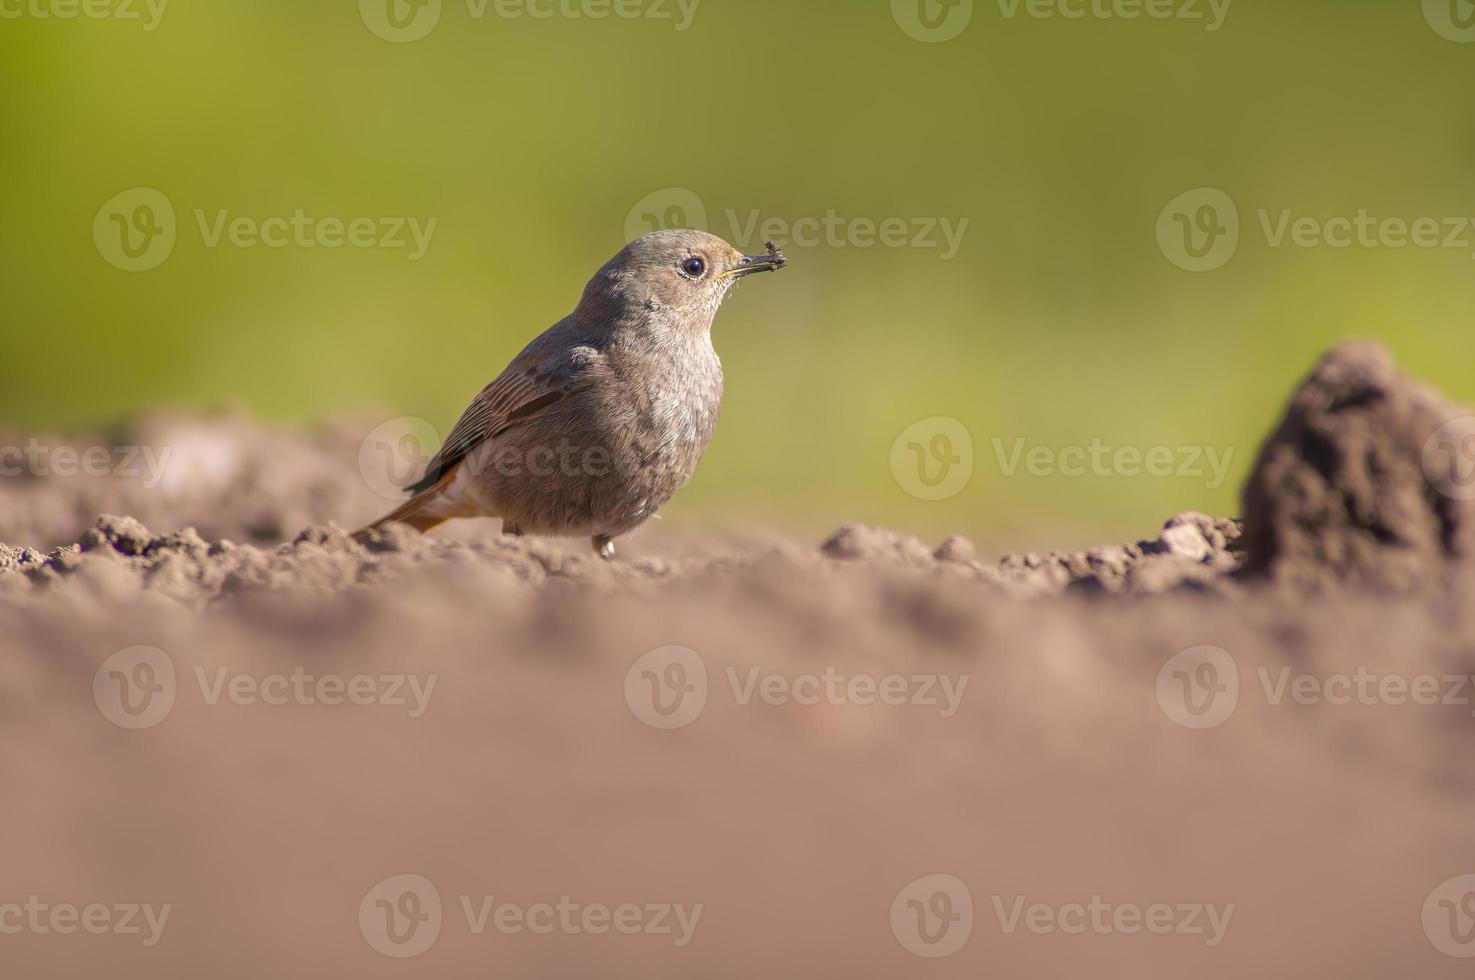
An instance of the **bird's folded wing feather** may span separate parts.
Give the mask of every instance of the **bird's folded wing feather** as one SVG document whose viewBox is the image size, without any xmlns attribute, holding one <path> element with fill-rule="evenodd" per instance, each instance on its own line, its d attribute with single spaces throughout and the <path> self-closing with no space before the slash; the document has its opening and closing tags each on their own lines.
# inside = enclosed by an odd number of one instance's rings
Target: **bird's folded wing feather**
<svg viewBox="0 0 1475 980">
<path fill-rule="evenodd" d="M 474 398 L 440 449 L 430 461 L 423 478 L 406 489 L 412 493 L 418 493 L 433 486 L 478 446 L 542 412 L 565 397 L 570 387 L 584 375 L 600 355 L 590 348 L 576 348 L 550 357 L 543 353 L 525 352 Z"/>
</svg>

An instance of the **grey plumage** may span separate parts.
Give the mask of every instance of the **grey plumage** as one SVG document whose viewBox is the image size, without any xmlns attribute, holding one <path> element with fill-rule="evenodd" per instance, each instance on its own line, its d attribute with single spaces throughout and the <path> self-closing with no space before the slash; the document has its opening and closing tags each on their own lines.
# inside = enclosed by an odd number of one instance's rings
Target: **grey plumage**
<svg viewBox="0 0 1475 980">
<path fill-rule="evenodd" d="M 612 540 L 646 522 L 689 480 L 715 430 L 723 397 L 723 372 L 709 334 L 713 319 L 735 282 L 744 275 L 781 268 L 787 260 L 770 244 L 766 255 L 746 257 L 720 238 L 697 230 L 659 231 L 631 242 L 591 278 L 575 311 L 537 337 L 471 403 L 419 482 L 408 488 L 415 496 L 399 509 L 357 534 L 365 541 L 374 529 L 399 521 L 424 531 L 452 517 L 499 516 L 510 533 L 590 536 L 601 557 L 613 556 Z"/>
</svg>

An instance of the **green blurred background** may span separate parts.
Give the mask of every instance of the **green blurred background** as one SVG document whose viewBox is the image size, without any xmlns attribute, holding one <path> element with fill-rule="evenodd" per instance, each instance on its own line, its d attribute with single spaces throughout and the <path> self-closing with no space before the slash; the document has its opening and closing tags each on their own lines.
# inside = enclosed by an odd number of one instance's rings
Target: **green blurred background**
<svg viewBox="0 0 1475 980">
<path fill-rule="evenodd" d="M 924 0 L 701 0 L 691 18 L 670 0 L 642 0 L 642 17 L 535 17 L 524 7 L 445 0 L 439 11 L 392 2 L 420 40 L 386 40 L 387 0 L 172 0 L 151 31 L 145 0 L 130 0 L 141 19 L 38 16 L 57 0 L 4 0 L 0 31 L 0 177 L 4 360 L 0 421 L 35 431 L 102 421 L 142 407 L 238 404 L 271 421 L 306 422 L 356 411 L 423 416 L 445 432 L 468 400 L 529 338 L 571 309 L 587 276 L 621 245 L 641 203 L 697 198 L 711 231 L 736 239 L 754 213 L 787 229 L 803 218 L 968 220 L 960 248 L 863 246 L 865 226 L 849 226 L 844 245 L 786 243 L 791 269 L 747 283 L 720 315 L 714 335 L 729 376 L 723 425 L 695 481 L 665 512 L 678 527 L 755 522 L 819 533 L 846 519 L 1046 545 L 1145 533 L 1178 509 L 1234 513 L 1237 486 L 1291 386 L 1324 347 L 1347 335 L 1381 338 L 1407 368 L 1463 400 L 1474 400 L 1475 229 L 1456 247 L 1271 247 L 1257 216 L 1475 217 L 1475 43 L 1465 43 L 1468 0 L 1239 0 L 1213 32 L 1201 18 L 1039 17 L 1002 0 L 949 8 Z M 207 246 L 195 218 L 292 216 L 437 219 L 429 250 Z M 1234 452 L 1229 477 L 1005 473 L 1001 459 L 1024 446 L 1194 446 Z M 1208 272 L 1185 272 L 1166 257 L 1155 230 L 1169 200 L 1201 186 L 1222 189 L 1237 205 L 1242 237 L 1231 261 Z M 914 422 L 938 415 L 958 420 L 974 442 L 972 478 L 948 500 L 920 500 L 892 473 L 892 442 Z M 94 242 L 93 221 L 112 196 L 136 186 L 160 190 L 176 211 L 177 243 L 151 271 L 121 271 Z M 918 15 L 971 18 L 958 36 L 938 44 L 915 38 Z M 586 14 L 610 8 L 599 0 L 557 0 Z"/>
</svg>

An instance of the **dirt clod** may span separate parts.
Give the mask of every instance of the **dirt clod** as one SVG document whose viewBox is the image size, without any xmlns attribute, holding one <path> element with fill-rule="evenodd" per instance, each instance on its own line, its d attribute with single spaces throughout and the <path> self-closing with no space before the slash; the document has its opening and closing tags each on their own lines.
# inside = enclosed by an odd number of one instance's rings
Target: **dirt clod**
<svg viewBox="0 0 1475 980">
<path fill-rule="evenodd" d="M 887 562 L 898 560 L 908 564 L 929 565 L 934 562 L 933 551 L 915 537 L 887 530 L 856 524 L 846 524 L 822 544 L 821 550 L 828 557 L 839 560 L 852 561 L 878 560 Z"/>
<path fill-rule="evenodd" d="M 89 551 L 105 546 L 111 547 L 116 552 L 127 555 L 141 555 L 152 538 L 150 532 L 138 521 L 130 517 L 122 517 L 105 514 L 98 519 L 95 525 L 82 536 L 80 543 L 82 550 Z"/>
<path fill-rule="evenodd" d="M 1292 396 L 1281 423 L 1265 443 L 1242 495 L 1245 524 L 1246 577 L 1268 579 L 1294 587 L 1317 589 L 1337 585 L 1406 592 L 1446 581 L 1452 570 L 1475 554 L 1475 503 L 1452 492 L 1468 462 L 1459 450 L 1440 453 L 1441 430 L 1471 414 L 1400 373 L 1384 348 L 1368 343 L 1345 343 L 1326 354 Z"/>
<path fill-rule="evenodd" d="M 934 553 L 934 558 L 940 562 L 951 562 L 965 564 L 975 561 L 979 558 L 974 543 L 969 539 L 960 535 L 953 535 L 946 539 Z"/>
</svg>

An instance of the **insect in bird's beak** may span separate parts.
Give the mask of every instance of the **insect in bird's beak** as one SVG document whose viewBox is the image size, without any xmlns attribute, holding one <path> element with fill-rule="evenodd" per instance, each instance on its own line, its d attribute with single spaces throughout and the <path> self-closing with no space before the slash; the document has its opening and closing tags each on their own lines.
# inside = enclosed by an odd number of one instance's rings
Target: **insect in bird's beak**
<svg viewBox="0 0 1475 980">
<path fill-rule="evenodd" d="M 762 255 L 744 257 L 732 268 L 721 274 L 721 278 L 734 277 L 740 277 L 759 272 L 776 271 L 786 266 L 787 260 L 782 251 L 772 241 L 766 243 L 766 252 Z"/>
</svg>

